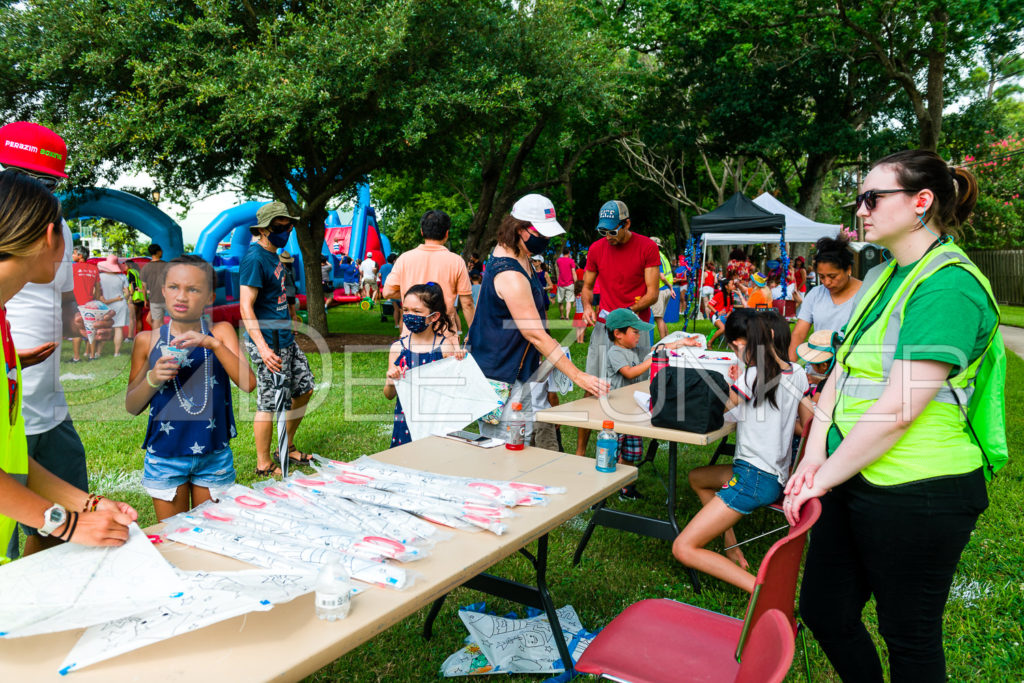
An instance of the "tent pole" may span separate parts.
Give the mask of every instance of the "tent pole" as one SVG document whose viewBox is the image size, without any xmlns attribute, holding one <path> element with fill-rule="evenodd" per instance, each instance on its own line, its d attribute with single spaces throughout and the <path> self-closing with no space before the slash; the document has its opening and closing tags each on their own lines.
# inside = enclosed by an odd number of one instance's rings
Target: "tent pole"
<svg viewBox="0 0 1024 683">
<path fill-rule="evenodd" d="M 702 299 L 701 288 L 702 290 L 706 265 L 707 243 L 707 239 L 702 239 L 702 253 L 700 279 L 699 279 L 696 287 L 697 295 L 697 303 L 693 319 L 695 324 L 698 316 L 702 313 L 701 309 Z"/>
</svg>

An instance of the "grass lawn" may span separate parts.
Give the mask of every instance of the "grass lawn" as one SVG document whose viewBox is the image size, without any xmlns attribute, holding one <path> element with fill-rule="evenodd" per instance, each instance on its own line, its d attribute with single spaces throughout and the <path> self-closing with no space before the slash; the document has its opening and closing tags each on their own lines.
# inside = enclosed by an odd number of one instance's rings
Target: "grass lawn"
<svg viewBox="0 0 1024 683">
<path fill-rule="evenodd" d="M 1024 306 L 1016 306 L 1008 305 L 1000 305 L 1000 321 L 1002 324 L 1019 327 L 1024 327 Z"/>
<path fill-rule="evenodd" d="M 1024 668 L 1024 571 L 1020 541 L 1024 536 L 1023 461 L 1016 456 L 989 487 L 990 504 L 963 555 L 945 617 L 946 649 L 950 680 L 1018 681 Z M 742 616 L 748 597 L 737 589 L 705 576 L 703 593 L 696 595 L 666 543 L 606 529 L 597 529 L 579 568 L 571 567 L 571 556 L 591 513 L 584 514 L 551 533 L 549 583 L 556 605 L 573 604 L 586 627 L 596 631 L 632 602 L 651 597 L 670 597 L 731 615 Z M 62 369 L 67 396 L 78 431 L 86 446 L 92 490 L 124 499 L 137 507 L 143 527 L 155 522 L 152 506 L 139 484 L 146 416 L 130 417 L 123 408 L 128 356 L 70 364 L 70 345 L 65 345 Z M 309 357 L 318 382 L 312 411 L 301 426 L 297 442 L 301 449 L 348 460 L 389 447 L 393 406 L 381 393 L 387 355 L 383 350 Z M 459 588 L 443 609 L 429 643 L 419 636 L 426 610 L 407 619 L 310 677 L 310 681 L 421 681 L 435 679 L 444 657 L 460 648 L 466 632 L 454 609 L 487 597 Z M 232 443 L 240 483 L 253 482 L 255 461 L 251 422 L 255 398 L 235 393 L 238 436 Z M 328 312 L 331 332 L 392 333 L 392 325 L 379 322 L 378 314 L 345 307 Z M 649 468 L 640 474 L 639 488 L 649 495 L 646 501 L 613 504 L 639 513 L 658 514 L 663 485 Z M 1011 354 L 1008 359 L 1007 406 L 1024 404 L 1024 361 Z M 839 681 L 812 638 L 808 637 L 813 681 Z M 1011 453 L 1018 454 L 1024 446 L 1024 416 L 1012 409 L 1007 414 Z M 526 561 L 514 556 L 494 568 L 497 574 L 525 581 L 532 579 Z M 680 446 L 682 469 L 707 462 L 711 448 Z M 684 475 L 680 482 L 679 518 L 686 521 L 698 508 L 698 500 L 689 492 Z M 740 524 L 740 537 L 755 535 L 763 517 L 757 513 Z M 771 542 L 767 540 L 746 545 L 746 554 L 755 565 Z M 498 613 L 523 610 L 517 605 L 492 599 L 490 606 Z M 799 651 L 789 681 L 805 681 Z M 575 445 L 575 431 L 564 427 L 562 436 L 566 449 Z M 572 353 L 579 366 L 585 361 L 585 346 L 573 344 Z M 869 606 L 866 616 L 875 634 L 874 610 Z M 577 399 L 582 393 L 577 389 L 562 401 Z M 542 680 L 523 675 L 512 680 Z"/>
</svg>

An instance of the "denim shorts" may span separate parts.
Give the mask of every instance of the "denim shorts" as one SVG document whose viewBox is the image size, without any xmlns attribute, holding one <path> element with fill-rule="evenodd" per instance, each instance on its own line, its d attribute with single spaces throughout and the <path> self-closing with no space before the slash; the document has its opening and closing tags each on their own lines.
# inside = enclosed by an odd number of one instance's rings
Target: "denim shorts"
<svg viewBox="0 0 1024 683">
<path fill-rule="evenodd" d="M 198 487 L 214 489 L 223 489 L 235 482 L 235 470 L 233 464 L 233 453 L 229 447 L 211 454 L 205 455 L 187 455 L 168 457 L 146 453 L 144 461 L 142 485 L 151 496 L 164 500 L 171 500 L 165 497 L 183 484 L 190 483 Z"/>
<path fill-rule="evenodd" d="M 716 494 L 729 508 L 742 514 L 749 514 L 758 508 L 774 503 L 778 500 L 784 488 L 779 482 L 775 474 L 766 472 L 741 460 L 736 460 L 733 464 L 733 477 Z"/>
</svg>

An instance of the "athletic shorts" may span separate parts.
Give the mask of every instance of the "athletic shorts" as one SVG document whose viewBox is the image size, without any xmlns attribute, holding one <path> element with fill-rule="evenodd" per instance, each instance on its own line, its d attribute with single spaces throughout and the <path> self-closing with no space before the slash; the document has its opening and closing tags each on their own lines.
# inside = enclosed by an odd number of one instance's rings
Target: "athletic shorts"
<svg viewBox="0 0 1024 683">
<path fill-rule="evenodd" d="M 306 357 L 297 344 L 293 342 L 278 353 L 282 360 L 282 372 L 288 377 L 285 386 L 286 394 L 285 409 L 290 409 L 293 397 L 303 396 L 313 390 L 315 381 Z M 247 352 L 256 372 L 257 384 L 257 410 L 261 412 L 275 412 L 276 408 L 275 398 L 276 388 L 274 382 L 274 374 L 265 365 L 254 343 L 246 337 L 245 343 Z"/>
<path fill-rule="evenodd" d="M 45 432 L 27 436 L 28 454 L 46 469 L 62 480 L 84 491 L 88 491 L 88 482 L 85 449 L 69 415 L 63 422 Z M 37 529 L 21 524 L 21 528 L 26 535 L 36 535 Z"/>
<path fill-rule="evenodd" d="M 667 303 L 671 296 L 671 290 L 666 288 L 659 290 L 659 296 L 655 303 L 651 307 L 651 313 L 653 318 L 664 318 Z"/>
<path fill-rule="evenodd" d="M 142 482 L 143 487 L 151 497 L 170 502 L 174 500 L 176 489 L 183 484 L 190 483 L 195 486 L 216 490 L 223 490 L 235 482 L 235 471 L 233 463 L 233 453 L 229 447 L 207 455 L 183 455 L 166 457 L 149 453 L 145 454 Z"/>
<path fill-rule="evenodd" d="M 150 302 L 150 315 L 156 322 L 156 327 L 158 328 L 163 325 L 163 323 L 167 310 L 165 303 L 158 303 Z"/>
<path fill-rule="evenodd" d="M 735 460 L 733 464 L 733 476 L 716 494 L 729 508 L 744 515 L 749 514 L 759 508 L 776 502 L 782 494 L 783 488 L 776 475 L 759 469 L 741 460 Z"/>
</svg>

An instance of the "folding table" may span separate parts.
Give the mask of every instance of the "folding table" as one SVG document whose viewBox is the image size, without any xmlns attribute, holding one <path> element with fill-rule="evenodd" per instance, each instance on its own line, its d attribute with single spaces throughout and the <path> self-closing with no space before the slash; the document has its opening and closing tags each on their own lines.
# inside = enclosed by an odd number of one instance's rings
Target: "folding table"
<svg viewBox="0 0 1024 683">
<path fill-rule="evenodd" d="M 83 630 L 0 641 L 0 681 L 32 681 L 61 680 L 77 683 L 147 680 L 176 681 L 215 680 L 297 680 L 311 674 L 462 584 L 545 609 L 555 632 L 561 632 L 545 582 L 547 533 L 635 479 L 637 471 L 630 466 L 609 474 L 597 472 L 589 460 L 532 447 L 516 452 L 503 448 L 485 449 L 451 440 L 432 437 L 373 455 L 376 460 L 437 473 L 501 480 L 516 480 L 567 488 L 566 494 L 551 495 L 546 506 L 516 508 L 517 516 L 507 520 L 508 531 L 500 537 L 487 532 L 452 531 L 453 537 L 436 545 L 428 558 L 405 565 L 423 576 L 403 592 L 369 586 L 354 598 L 348 618 L 334 622 L 320 621 L 315 615 L 312 595 L 306 595 L 266 612 L 250 613 L 134 651 L 60 677 L 59 667 Z M 229 570 L 250 568 L 245 563 L 171 542 L 156 546 L 171 563 L 183 569 Z M 489 567 L 522 550 L 537 540 L 537 555 L 529 555 L 537 574 L 537 586 L 526 586 L 483 574 Z M 556 638 L 564 662 L 569 653 L 562 638 Z M 157 533 L 160 525 L 146 531 Z"/>
</svg>

